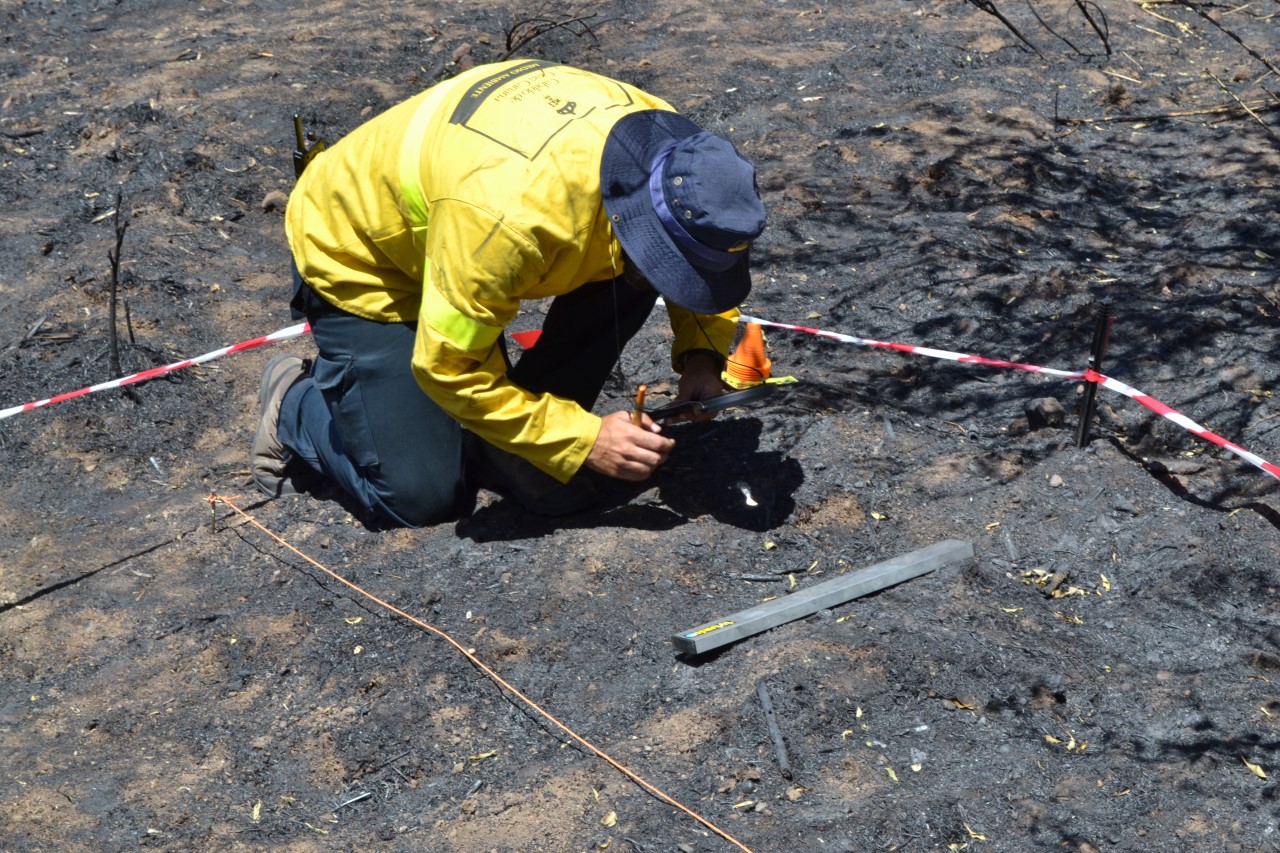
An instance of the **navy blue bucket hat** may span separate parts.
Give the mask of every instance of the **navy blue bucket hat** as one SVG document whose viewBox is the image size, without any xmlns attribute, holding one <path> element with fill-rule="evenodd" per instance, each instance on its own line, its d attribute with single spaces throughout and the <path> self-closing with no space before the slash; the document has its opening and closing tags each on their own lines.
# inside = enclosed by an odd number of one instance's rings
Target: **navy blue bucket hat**
<svg viewBox="0 0 1280 853">
<path fill-rule="evenodd" d="M 615 234 L 630 259 L 664 298 L 695 313 L 716 314 L 741 305 L 750 290 L 749 246 L 764 230 L 767 216 L 756 186 L 754 167 L 727 140 L 706 131 L 685 117 L 670 111 L 650 110 L 629 114 L 614 125 L 606 141 L 601 164 L 602 199 Z"/>
</svg>

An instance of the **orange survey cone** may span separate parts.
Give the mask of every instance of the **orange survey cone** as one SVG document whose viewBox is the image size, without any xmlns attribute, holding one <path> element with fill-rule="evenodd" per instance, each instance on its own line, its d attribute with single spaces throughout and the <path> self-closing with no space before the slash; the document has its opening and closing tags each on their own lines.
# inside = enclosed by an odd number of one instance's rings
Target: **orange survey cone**
<svg viewBox="0 0 1280 853">
<path fill-rule="evenodd" d="M 761 325 L 754 323 L 747 323 L 741 340 L 733 353 L 727 360 L 722 379 L 732 387 L 741 390 L 763 384 L 770 376 L 771 363 L 766 354 Z"/>
</svg>

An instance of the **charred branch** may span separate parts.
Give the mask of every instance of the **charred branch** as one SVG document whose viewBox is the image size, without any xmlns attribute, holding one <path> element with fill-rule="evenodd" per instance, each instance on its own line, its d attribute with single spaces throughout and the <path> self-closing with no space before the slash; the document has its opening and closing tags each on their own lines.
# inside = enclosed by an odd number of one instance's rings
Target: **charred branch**
<svg viewBox="0 0 1280 853">
<path fill-rule="evenodd" d="M 1031 50 L 1043 59 L 1043 55 L 1037 47 L 1023 35 L 1016 25 L 1001 12 L 992 0 L 966 0 L 969 4 L 982 11 L 997 18 L 1006 28 Z"/>
<path fill-rule="evenodd" d="M 1280 69 L 1274 64 L 1245 43 L 1238 35 L 1225 27 L 1203 10 L 1201 4 L 1189 2 L 1189 0 L 1175 0 L 1177 4 L 1188 9 L 1206 21 L 1215 28 L 1234 41 L 1251 56 L 1265 67 L 1272 73 L 1280 75 Z"/>
<path fill-rule="evenodd" d="M 529 17 L 514 21 L 512 26 L 506 30 L 505 51 L 498 57 L 498 61 L 510 58 L 520 51 L 527 45 L 539 37 L 555 30 L 564 29 L 579 37 L 588 36 L 594 43 L 598 43 L 594 31 L 587 22 L 598 16 L 597 12 L 586 13 L 586 8 L 578 10 L 564 10 L 555 8 L 555 4 L 549 1 L 540 5 L 538 9 Z"/>
<path fill-rule="evenodd" d="M 1106 16 L 1098 5 L 1092 0 L 1073 0 L 1074 7 L 1100 40 L 1107 56 L 1112 55 L 1109 26 Z M 998 19 L 1000 23 L 1038 56 L 1044 58 L 1043 54 L 1023 33 L 1011 19 L 1002 12 L 993 0 L 965 0 L 972 6 Z M 1066 44 L 1076 53 L 1082 55 L 1088 55 L 1069 39 L 1053 28 L 1039 11 L 1034 0 L 1026 0 L 1027 7 L 1041 27 L 1052 35 Z"/>
<path fill-rule="evenodd" d="M 111 273 L 109 300 L 109 315 L 108 326 L 110 371 L 112 378 L 120 378 L 124 375 L 120 357 L 120 349 L 118 329 L 119 276 L 121 254 L 124 238 L 129 223 L 123 219 L 121 211 L 123 206 L 122 193 L 118 189 L 113 216 L 113 225 L 115 237 L 114 249 L 108 251 Z M 133 387 L 124 387 L 123 394 L 134 403 L 141 403 L 141 398 Z M 129 336 L 132 343 L 133 335 L 131 320 L 128 316 L 127 303 L 125 309 L 129 327 Z"/>
<path fill-rule="evenodd" d="M 122 194 L 118 189 L 117 193 L 113 221 L 115 240 L 114 249 L 107 252 L 110 265 L 109 316 L 108 324 L 109 350 L 109 364 L 112 378 L 121 378 L 123 373 L 119 352 L 117 312 L 118 299 L 120 259 L 123 240 L 129 224 L 121 218 Z"/>
<path fill-rule="evenodd" d="M 1109 27 L 1105 15 L 1097 5 L 1089 0 L 1075 0 L 1075 5 L 1103 44 L 1106 53 L 1109 57 L 1112 53 L 1109 37 Z"/>
</svg>

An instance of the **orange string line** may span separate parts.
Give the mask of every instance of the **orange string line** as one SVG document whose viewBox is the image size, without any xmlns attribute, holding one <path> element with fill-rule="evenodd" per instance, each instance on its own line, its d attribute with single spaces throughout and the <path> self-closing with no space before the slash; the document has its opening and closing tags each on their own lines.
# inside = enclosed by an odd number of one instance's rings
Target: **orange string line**
<svg viewBox="0 0 1280 853">
<path fill-rule="evenodd" d="M 473 665 L 498 685 L 520 700 L 575 741 L 652 795 L 689 816 L 745 853 L 754 852 L 727 832 L 662 791 L 616 760 L 548 712 L 497 673 L 444 631 L 421 620 L 368 592 L 315 560 L 270 530 L 234 503 L 234 497 L 211 494 L 205 499 L 211 506 L 220 503 L 225 504 L 262 532 L 299 557 L 352 590 L 397 615 L 443 639 L 460 653 Z"/>
</svg>

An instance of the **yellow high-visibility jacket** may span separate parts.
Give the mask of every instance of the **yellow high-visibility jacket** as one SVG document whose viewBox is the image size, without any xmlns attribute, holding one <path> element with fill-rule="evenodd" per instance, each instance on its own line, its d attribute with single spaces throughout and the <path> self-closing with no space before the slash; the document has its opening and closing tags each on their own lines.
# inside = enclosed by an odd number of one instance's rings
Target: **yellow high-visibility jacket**
<svg viewBox="0 0 1280 853">
<path fill-rule="evenodd" d="M 352 314 L 381 322 L 418 322 L 412 369 L 424 392 L 469 430 L 566 482 L 581 467 L 598 436 L 600 419 L 568 399 L 528 393 L 505 378 L 505 363 L 496 342 L 523 300 L 557 296 L 590 282 L 610 279 L 622 271 L 622 256 L 601 203 L 600 164 L 608 131 L 622 116 L 646 109 L 672 110 L 665 101 L 621 82 L 571 67 L 539 61 L 519 60 L 477 67 L 405 101 L 354 130 L 310 163 L 291 195 L 286 214 L 286 233 L 301 275 L 324 299 Z M 701 347 L 726 353 L 736 331 L 737 310 L 706 318 L 668 304 L 674 340 L 671 362 L 678 371 L 686 351 Z"/>
</svg>

